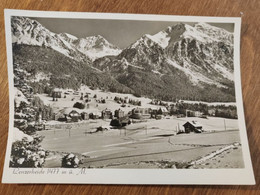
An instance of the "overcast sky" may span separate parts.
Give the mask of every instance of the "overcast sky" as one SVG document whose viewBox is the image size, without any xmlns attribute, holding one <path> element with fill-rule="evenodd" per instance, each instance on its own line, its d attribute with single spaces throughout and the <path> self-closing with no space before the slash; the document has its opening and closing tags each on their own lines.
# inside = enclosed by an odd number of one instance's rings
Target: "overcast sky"
<svg viewBox="0 0 260 195">
<path fill-rule="evenodd" d="M 165 29 L 169 26 L 173 26 L 175 24 L 180 22 L 148 21 L 124 20 L 113 20 L 91 19 L 75 19 L 53 18 L 32 18 L 40 22 L 44 26 L 51 31 L 56 33 L 60 33 L 65 32 L 73 35 L 79 38 L 83 38 L 89 36 L 97 35 L 101 35 L 111 43 L 121 48 L 125 48 L 145 34 L 150 34 L 152 35 L 160 31 Z M 221 23 L 209 23 L 212 25 L 220 27 L 232 32 L 234 31 L 234 24 L 230 23 L 226 24 Z"/>
</svg>

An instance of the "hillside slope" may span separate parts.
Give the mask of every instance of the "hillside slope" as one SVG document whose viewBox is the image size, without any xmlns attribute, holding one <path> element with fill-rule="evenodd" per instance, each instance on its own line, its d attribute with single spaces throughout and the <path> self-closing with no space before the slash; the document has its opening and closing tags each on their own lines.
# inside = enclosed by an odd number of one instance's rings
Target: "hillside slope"
<svg viewBox="0 0 260 195">
<path fill-rule="evenodd" d="M 34 87 L 35 92 L 42 93 L 46 87 L 52 87 L 67 88 L 78 89 L 82 83 L 94 88 L 98 88 L 115 92 L 127 93 L 131 93 L 134 91 L 121 84 L 109 75 L 109 74 L 93 68 L 87 64 L 74 60 L 52 49 L 47 47 L 43 47 L 26 45 L 13 44 L 13 54 L 14 64 L 18 65 L 20 69 L 25 70 L 28 74 L 28 78 L 25 79 Z"/>
</svg>

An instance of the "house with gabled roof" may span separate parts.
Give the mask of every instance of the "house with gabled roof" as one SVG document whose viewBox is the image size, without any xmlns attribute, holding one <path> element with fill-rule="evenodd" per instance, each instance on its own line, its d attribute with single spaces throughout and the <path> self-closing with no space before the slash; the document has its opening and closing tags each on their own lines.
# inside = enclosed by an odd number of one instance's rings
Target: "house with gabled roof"
<svg viewBox="0 0 260 195">
<path fill-rule="evenodd" d="M 185 133 L 195 132 L 196 133 L 201 133 L 203 131 L 203 127 L 202 124 L 198 123 L 200 122 L 194 121 L 189 121 L 187 122 L 183 125 L 185 130 Z"/>
</svg>

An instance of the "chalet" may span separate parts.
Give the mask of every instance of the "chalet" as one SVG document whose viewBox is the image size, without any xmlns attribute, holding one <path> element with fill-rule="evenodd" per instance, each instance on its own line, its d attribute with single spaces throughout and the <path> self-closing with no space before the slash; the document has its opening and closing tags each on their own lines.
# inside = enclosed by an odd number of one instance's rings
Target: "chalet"
<svg viewBox="0 0 260 195">
<path fill-rule="evenodd" d="M 82 112 L 81 114 L 81 118 L 84 120 L 88 120 L 89 118 L 89 114 L 85 112 Z"/>
<path fill-rule="evenodd" d="M 69 113 L 69 117 L 70 117 L 72 122 L 78 122 L 81 118 L 81 116 L 77 111 L 73 110 Z"/>
<path fill-rule="evenodd" d="M 158 109 L 157 114 L 166 116 L 167 114 L 168 116 L 169 112 L 167 109 L 168 108 L 162 107 Z"/>
<path fill-rule="evenodd" d="M 57 121 L 65 121 L 65 119 L 66 119 L 64 114 L 59 112 L 57 114 L 56 112 L 53 116 L 53 119 Z"/>
<path fill-rule="evenodd" d="M 102 116 L 101 114 L 102 119 L 112 119 L 112 115 L 113 115 L 111 110 L 110 109 L 106 109 L 101 112 Z"/>
<path fill-rule="evenodd" d="M 114 115 L 115 117 L 120 118 L 124 117 L 124 111 L 119 108 L 118 110 L 115 110 Z"/>
<path fill-rule="evenodd" d="M 195 121 L 191 121 L 190 123 L 189 121 L 187 122 L 183 125 L 185 130 L 185 133 L 195 132 L 196 133 L 201 133 L 203 131 L 203 127 L 202 126 L 199 122 Z"/>
<path fill-rule="evenodd" d="M 134 108 L 132 111 L 131 116 L 129 117 L 136 119 L 146 119 L 150 118 L 151 114 L 150 116 L 150 109 L 148 108 Z"/>
</svg>

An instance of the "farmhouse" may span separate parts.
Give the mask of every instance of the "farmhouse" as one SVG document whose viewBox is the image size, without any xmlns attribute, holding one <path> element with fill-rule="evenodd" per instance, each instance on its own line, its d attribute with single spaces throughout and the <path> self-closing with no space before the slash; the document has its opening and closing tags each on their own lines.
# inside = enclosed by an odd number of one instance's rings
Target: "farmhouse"
<svg viewBox="0 0 260 195">
<path fill-rule="evenodd" d="M 124 117 L 124 111 L 119 108 L 120 109 L 115 110 L 114 115 L 115 117 L 120 118 Z"/>
<path fill-rule="evenodd" d="M 164 115 L 165 116 L 169 114 L 169 111 L 164 107 L 162 107 L 158 109 L 157 114 L 160 115 Z"/>
<path fill-rule="evenodd" d="M 69 113 L 69 117 L 70 117 L 72 122 L 78 122 L 81 117 L 81 116 L 77 111 L 73 110 Z"/>
<path fill-rule="evenodd" d="M 146 119 L 150 118 L 150 109 L 148 108 L 134 108 L 132 111 L 131 116 L 129 117 L 136 119 Z"/>
<path fill-rule="evenodd" d="M 188 122 L 190 121 L 187 122 L 183 125 L 185 129 L 185 133 L 195 132 L 196 133 L 201 133 L 203 130 L 203 128 L 201 124 L 196 121 L 194 121 Z"/>
</svg>

